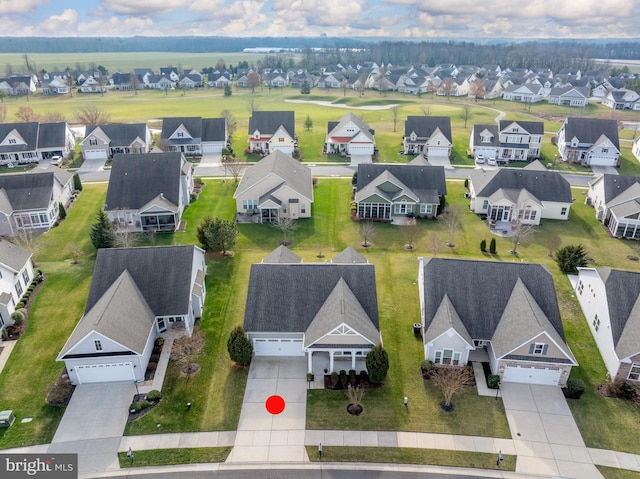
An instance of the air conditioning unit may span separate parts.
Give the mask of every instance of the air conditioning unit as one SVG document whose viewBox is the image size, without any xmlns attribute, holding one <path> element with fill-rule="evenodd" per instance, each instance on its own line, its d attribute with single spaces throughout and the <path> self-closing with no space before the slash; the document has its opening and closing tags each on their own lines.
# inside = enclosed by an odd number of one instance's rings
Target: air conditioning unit
<svg viewBox="0 0 640 479">
<path fill-rule="evenodd" d="M 467 191 L 465 194 L 464 192 L 464 197 L 466 198 L 470 198 L 470 195 Z"/>
</svg>

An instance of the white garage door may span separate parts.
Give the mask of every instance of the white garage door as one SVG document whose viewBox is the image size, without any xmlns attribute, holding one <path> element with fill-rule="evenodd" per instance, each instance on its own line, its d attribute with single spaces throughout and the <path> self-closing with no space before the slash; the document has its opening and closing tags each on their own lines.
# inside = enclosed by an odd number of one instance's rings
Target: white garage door
<svg viewBox="0 0 640 479">
<path fill-rule="evenodd" d="M 367 144 L 361 145 L 355 144 L 351 144 L 349 147 L 349 153 L 352 155 L 372 155 L 374 149 L 372 144 Z"/>
<path fill-rule="evenodd" d="M 254 352 L 256 356 L 303 356 L 304 352 L 302 348 L 302 339 L 253 339 Z"/>
<path fill-rule="evenodd" d="M 557 369 L 529 367 L 518 367 L 506 366 L 503 376 L 502 381 L 507 382 L 512 382 L 533 384 L 546 385 L 552 385 L 557 386 L 559 382 L 561 374 L 561 370 Z"/>
<path fill-rule="evenodd" d="M 223 147 L 222 143 L 203 143 L 202 145 L 202 149 L 203 153 L 221 153 L 223 148 Z"/>
<path fill-rule="evenodd" d="M 108 382 L 121 381 L 133 381 L 135 377 L 133 369 L 133 364 L 130 362 L 121 362 L 117 363 L 112 363 L 89 365 L 85 365 L 75 366 L 79 384 L 86 383 Z"/>
<path fill-rule="evenodd" d="M 106 150 L 85 150 L 84 153 L 85 159 L 105 159 L 107 158 L 107 154 Z"/>
<path fill-rule="evenodd" d="M 428 152 L 428 156 L 431 157 L 448 157 L 449 153 L 449 149 L 447 148 L 429 147 Z"/>
</svg>

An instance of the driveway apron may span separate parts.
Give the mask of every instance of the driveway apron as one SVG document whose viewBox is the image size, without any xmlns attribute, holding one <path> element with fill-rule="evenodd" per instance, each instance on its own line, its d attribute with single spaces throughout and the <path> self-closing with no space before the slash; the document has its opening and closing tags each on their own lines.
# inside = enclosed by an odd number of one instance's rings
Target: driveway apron
<svg viewBox="0 0 640 479">
<path fill-rule="evenodd" d="M 128 410 L 135 393 L 135 387 L 132 381 L 108 383 L 84 384 L 77 386 L 48 450 L 49 453 L 77 453 L 79 474 L 82 477 L 119 468 L 117 453 L 128 417 Z"/>
<path fill-rule="evenodd" d="M 602 476 L 594 465 L 562 392 L 559 387 L 523 384 L 519 383 L 501 383 L 501 393 L 508 421 L 518 457 L 515 471 L 525 473 L 533 473 L 570 478 L 589 479 L 602 479 Z"/>
<path fill-rule="evenodd" d="M 294 462 L 309 461 L 304 446 L 305 434 L 307 385 L 306 375 L 307 359 L 294 357 L 280 358 L 254 357 L 250 368 L 234 446 L 226 462 Z M 266 399 L 275 395 L 282 397 L 285 402 L 284 410 L 278 414 L 272 414 L 266 410 Z"/>
</svg>

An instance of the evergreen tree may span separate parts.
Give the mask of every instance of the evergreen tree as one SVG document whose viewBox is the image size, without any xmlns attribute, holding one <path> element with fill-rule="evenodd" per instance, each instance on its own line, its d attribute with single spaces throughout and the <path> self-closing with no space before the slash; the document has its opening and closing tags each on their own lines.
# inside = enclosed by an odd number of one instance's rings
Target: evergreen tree
<svg viewBox="0 0 640 479">
<path fill-rule="evenodd" d="M 59 219 L 62 220 L 66 218 L 67 214 L 66 210 L 63 204 L 61 203 L 59 203 Z"/>
<path fill-rule="evenodd" d="M 224 96 L 227 97 L 232 95 L 232 90 L 231 85 L 230 83 L 226 83 L 224 89 Z"/>
<path fill-rule="evenodd" d="M 490 243 L 489 250 L 490 254 L 495 254 L 497 253 L 496 242 L 495 238 L 492 238 Z"/>
<path fill-rule="evenodd" d="M 232 221 L 225 220 L 220 218 L 213 218 L 209 216 L 201 221 L 196 233 L 199 240 L 204 249 L 214 251 L 221 251 L 226 254 L 227 249 L 234 247 L 238 231 L 236 223 Z"/>
<path fill-rule="evenodd" d="M 583 245 L 579 244 L 580 245 L 569 245 L 562 248 L 557 251 L 555 256 L 555 260 L 562 272 L 566 274 L 577 274 L 578 272 L 577 267 L 585 267 L 587 264 L 586 251 Z"/>
<path fill-rule="evenodd" d="M 372 348 L 366 357 L 366 365 L 370 381 L 373 383 L 380 383 L 385 379 L 389 366 L 389 359 L 386 351 L 380 343 Z"/>
<path fill-rule="evenodd" d="M 238 326 L 233 329 L 229 336 L 227 343 L 227 350 L 232 361 L 241 366 L 247 366 L 251 361 L 253 350 L 252 344 L 247 336 L 242 326 Z"/>
<path fill-rule="evenodd" d="M 483 252 L 487 251 L 486 250 L 486 241 L 484 238 L 480 243 L 480 250 Z"/>
<path fill-rule="evenodd" d="M 310 131 L 313 126 L 313 122 L 309 115 L 308 114 L 305 120 L 304 125 L 304 126 L 307 131 Z"/>
<path fill-rule="evenodd" d="M 91 242 L 96 249 L 105 248 L 110 248 L 114 246 L 116 238 L 113 226 L 110 222 L 108 216 L 104 210 L 100 209 L 96 216 L 96 222 L 92 225 L 90 233 Z"/>
<path fill-rule="evenodd" d="M 79 176 L 76 172 L 76 174 L 74 174 L 73 179 L 74 189 L 77 191 L 82 191 L 83 187 Z"/>
<path fill-rule="evenodd" d="M 310 94 L 310 90 L 311 90 L 309 83 L 305 80 L 302 84 L 301 89 L 301 94 Z"/>
</svg>

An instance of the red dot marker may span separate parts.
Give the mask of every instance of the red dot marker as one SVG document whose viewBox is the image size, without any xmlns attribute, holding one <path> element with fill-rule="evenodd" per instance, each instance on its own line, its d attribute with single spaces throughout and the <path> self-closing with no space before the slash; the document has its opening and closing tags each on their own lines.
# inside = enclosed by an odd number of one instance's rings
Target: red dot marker
<svg viewBox="0 0 640 479">
<path fill-rule="evenodd" d="M 269 413 L 276 415 L 282 413 L 285 407 L 285 401 L 281 396 L 275 395 L 269 397 L 266 401 L 266 408 Z"/>
</svg>

